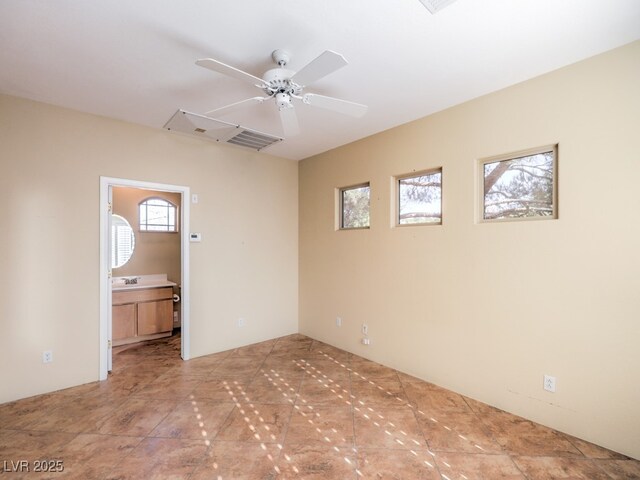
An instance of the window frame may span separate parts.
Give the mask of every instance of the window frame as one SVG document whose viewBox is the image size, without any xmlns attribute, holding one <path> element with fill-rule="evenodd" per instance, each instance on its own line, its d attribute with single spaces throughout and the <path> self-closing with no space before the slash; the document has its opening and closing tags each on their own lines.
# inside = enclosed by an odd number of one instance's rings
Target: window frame
<svg viewBox="0 0 640 480">
<path fill-rule="evenodd" d="M 479 159 L 477 163 L 477 197 L 478 201 L 477 214 L 477 223 L 502 223 L 530 221 L 556 220 L 559 218 L 558 197 L 558 157 L 559 145 L 556 143 L 495 156 Z M 484 169 L 486 164 L 515 160 L 519 158 L 531 156 L 548 152 L 552 152 L 553 156 L 552 167 L 553 171 L 552 178 L 552 214 L 547 216 L 536 216 L 504 218 L 489 219 L 485 218 L 485 212 Z"/>
<path fill-rule="evenodd" d="M 366 230 L 370 229 L 371 223 L 371 186 L 370 182 L 365 182 L 342 187 L 336 188 L 337 203 L 336 230 L 344 230 L 348 231 L 355 230 Z M 367 226 L 357 227 L 344 227 L 344 191 L 359 189 L 365 187 L 369 189 L 369 201 L 368 205 L 369 223 Z"/>
<path fill-rule="evenodd" d="M 444 182 L 443 167 L 440 166 L 404 174 L 392 176 L 395 204 L 392 209 L 393 214 L 392 227 L 409 227 L 432 226 L 441 226 L 443 223 L 443 186 Z M 408 179 L 433 174 L 435 173 L 440 173 L 441 182 L 440 189 L 440 220 L 437 222 L 426 222 L 406 223 L 404 224 L 400 223 L 400 208 L 401 204 L 400 193 L 400 181 Z"/>
<path fill-rule="evenodd" d="M 138 203 L 138 231 L 142 233 L 179 233 L 179 210 L 178 206 L 169 200 L 165 198 L 156 195 L 154 196 L 148 197 L 142 200 Z M 174 219 L 174 223 L 173 230 L 169 229 L 170 225 L 167 223 L 167 230 L 157 230 L 145 228 L 144 230 L 142 227 L 142 221 L 140 211 L 142 205 L 151 200 L 159 200 L 167 203 L 167 209 L 173 208 L 175 212 Z M 146 223 L 145 226 L 148 227 L 150 223 Z M 156 225 L 159 226 L 166 226 L 164 225 Z M 146 207 L 148 211 L 148 204 Z"/>
</svg>

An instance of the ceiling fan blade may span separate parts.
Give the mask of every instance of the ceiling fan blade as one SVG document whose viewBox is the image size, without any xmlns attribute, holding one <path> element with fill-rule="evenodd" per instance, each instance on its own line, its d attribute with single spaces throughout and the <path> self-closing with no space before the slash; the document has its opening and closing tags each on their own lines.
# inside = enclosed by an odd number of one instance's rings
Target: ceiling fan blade
<svg viewBox="0 0 640 480">
<path fill-rule="evenodd" d="M 215 114 L 220 115 L 226 114 L 251 105 L 263 103 L 266 100 L 270 99 L 272 97 L 253 97 L 238 102 L 215 109 L 205 112 L 205 115 Z"/>
<path fill-rule="evenodd" d="M 303 97 L 303 103 L 309 105 L 334 111 L 343 114 L 359 118 L 363 116 L 367 111 L 368 107 L 362 104 L 316 94 L 305 94 Z"/>
<path fill-rule="evenodd" d="M 214 71 L 240 80 L 249 82 L 254 85 L 265 86 L 266 84 L 263 80 L 255 76 L 211 58 L 206 58 L 204 59 L 200 59 L 196 61 L 197 65 Z"/>
<path fill-rule="evenodd" d="M 279 109 L 280 117 L 284 132 L 285 136 L 293 136 L 298 135 L 300 131 L 296 113 L 294 108 L 290 106 L 291 107 L 284 107 Z"/>
<path fill-rule="evenodd" d="M 291 80 L 301 86 L 306 86 L 347 65 L 348 63 L 342 55 L 332 51 L 327 50 L 313 60 L 292 76 Z"/>
</svg>

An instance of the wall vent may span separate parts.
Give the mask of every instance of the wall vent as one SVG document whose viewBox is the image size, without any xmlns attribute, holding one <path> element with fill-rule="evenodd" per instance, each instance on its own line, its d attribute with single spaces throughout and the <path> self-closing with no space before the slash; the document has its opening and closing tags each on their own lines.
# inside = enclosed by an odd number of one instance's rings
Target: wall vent
<svg viewBox="0 0 640 480">
<path fill-rule="evenodd" d="M 283 140 L 282 138 L 235 124 L 178 109 L 164 126 L 167 130 L 179 132 L 216 142 L 222 142 L 237 146 L 259 151 Z"/>
<path fill-rule="evenodd" d="M 437 13 L 437 12 L 451 4 L 457 0 L 420 0 L 423 5 L 433 14 Z"/>
</svg>

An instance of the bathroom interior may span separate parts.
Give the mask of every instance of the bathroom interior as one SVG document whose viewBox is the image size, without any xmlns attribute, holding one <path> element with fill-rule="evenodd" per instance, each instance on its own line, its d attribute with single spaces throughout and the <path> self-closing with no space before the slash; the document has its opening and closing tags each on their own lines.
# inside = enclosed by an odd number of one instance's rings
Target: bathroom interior
<svg viewBox="0 0 640 480">
<path fill-rule="evenodd" d="M 151 340 L 179 335 L 181 326 L 180 298 L 181 276 L 181 237 L 179 233 L 181 198 L 180 193 L 114 186 L 112 192 L 111 262 L 112 272 L 112 344 L 115 352 L 141 345 Z M 114 364 L 118 356 L 114 356 Z"/>
</svg>

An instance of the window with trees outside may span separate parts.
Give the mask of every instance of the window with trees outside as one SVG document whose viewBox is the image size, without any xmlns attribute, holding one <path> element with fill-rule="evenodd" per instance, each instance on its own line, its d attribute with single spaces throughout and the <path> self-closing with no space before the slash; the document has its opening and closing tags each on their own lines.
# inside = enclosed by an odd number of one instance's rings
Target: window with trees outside
<svg viewBox="0 0 640 480">
<path fill-rule="evenodd" d="M 481 180 L 481 221 L 529 219 L 550 219 L 557 218 L 557 146 L 550 146 L 480 161 L 482 171 Z"/>
<path fill-rule="evenodd" d="M 172 203 L 161 198 L 153 197 L 142 201 L 139 205 L 139 225 L 140 231 L 155 232 L 177 232 L 177 207 Z"/>
<path fill-rule="evenodd" d="M 370 222 L 369 216 L 370 202 L 370 185 L 367 183 L 350 187 L 341 188 L 339 191 L 340 207 L 340 229 L 348 229 L 369 228 Z"/>
<path fill-rule="evenodd" d="M 442 224 L 442 168 L 396 177 L 398 206 L 397 217 L 397 225 Z"/>
</svg>

